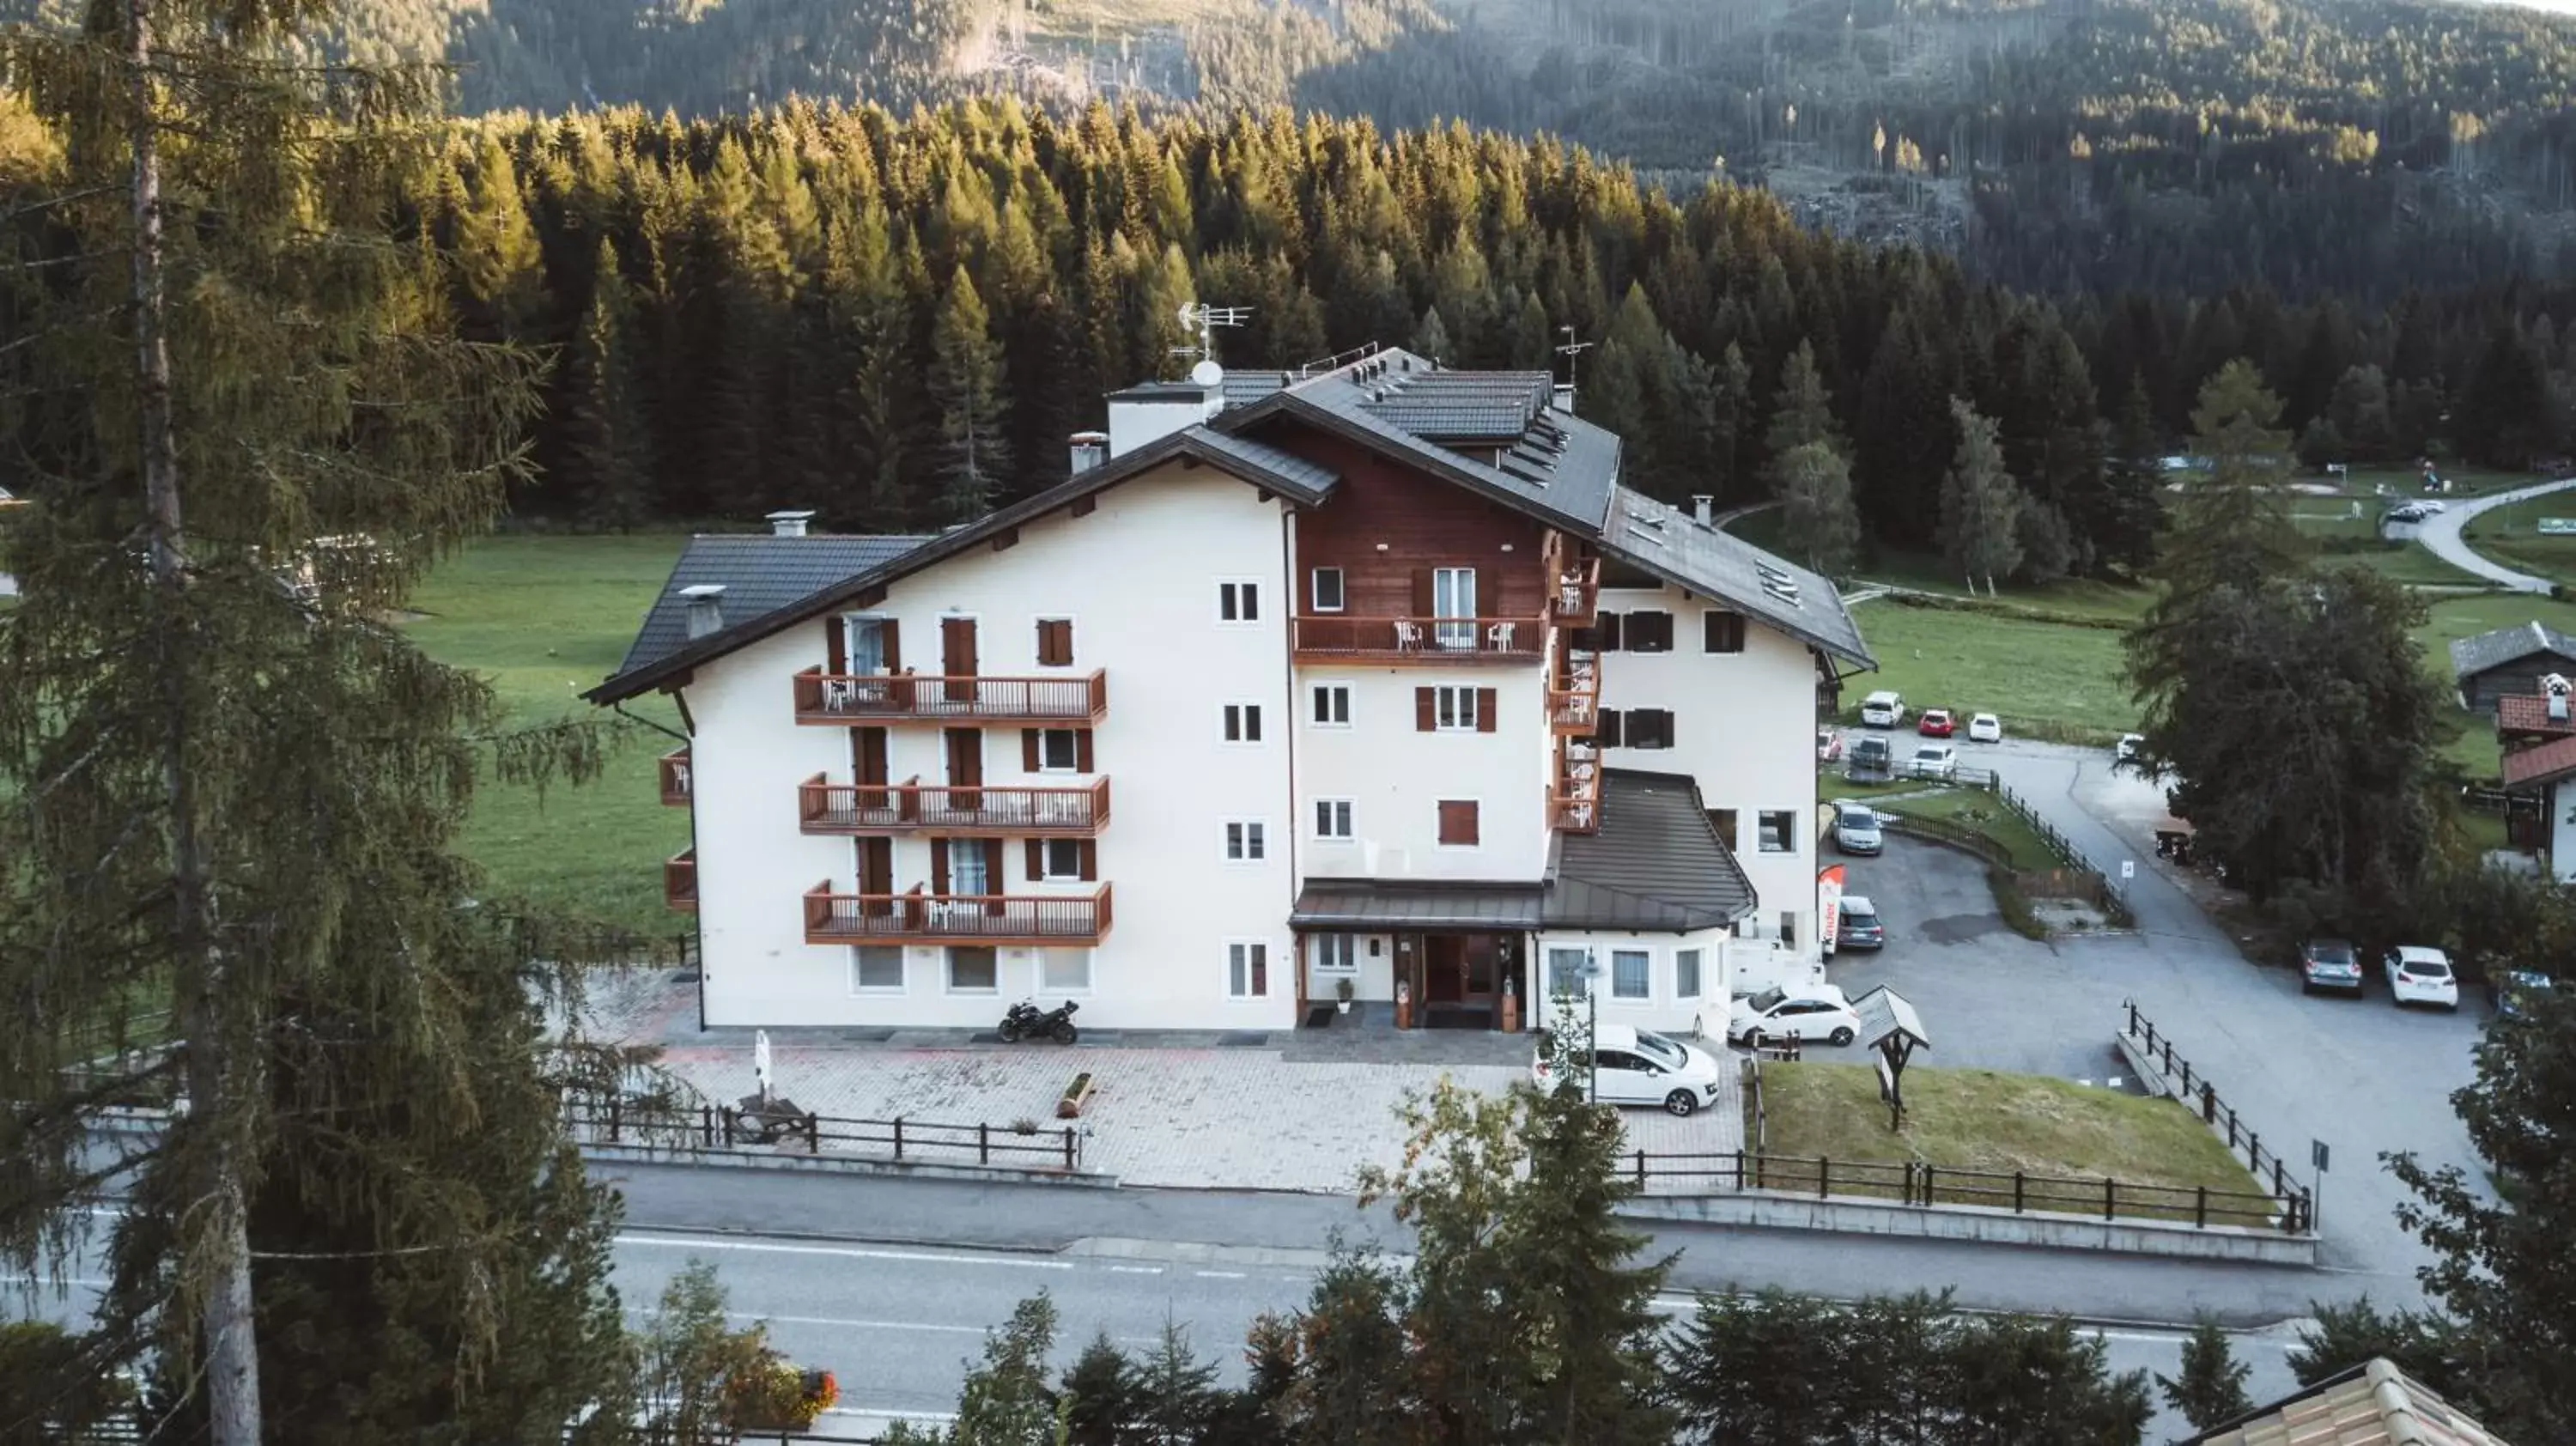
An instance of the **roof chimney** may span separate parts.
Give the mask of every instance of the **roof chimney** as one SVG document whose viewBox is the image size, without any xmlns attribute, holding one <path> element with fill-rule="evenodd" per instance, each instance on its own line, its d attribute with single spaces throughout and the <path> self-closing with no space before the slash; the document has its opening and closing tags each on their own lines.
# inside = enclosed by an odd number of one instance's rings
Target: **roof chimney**
<svg viewBox="0 0 2576 1446">
<path fill-rule="evenodd" d="M 1110 440 L 1108 433 L 1095 431 L 1072 433 L 1070 440 L 1070 474 L 1079 474 L 1101 465 L 1108 455 Z"/>
<path fill-rule="evenodd" d="M 802 537 L 807 535 L 808 525 L 817 513 L 811 510 L 781 510 L 768 513 L 765 518 L 772 524 L 773 535 L 781 537 Z"/>
<path fill-rule="evenodd" d="M 680 588 L 679 595 L 686 603 L 687 637 L 693 641 L 720 631 L 723 626 L 721 599 L 727 588 L 721 584 L 701 584 Z M 796 533 L 783 535 L 802 535 L 802 522 L 798 521 Z"/>
<path fill-rule="evenodd" d="M 1692 498 L 1694 519 L 1703 527 L 1713 527 L 1713 495 L 1705 494 L 1694 494 Z"/>
<path fill-rule="evenodd" d="M 1570 415 L 1575 411 L 1575 386 L 1568 382 L 1552 383 L 1551 394 L 1551 408 Z"/>
</svg>

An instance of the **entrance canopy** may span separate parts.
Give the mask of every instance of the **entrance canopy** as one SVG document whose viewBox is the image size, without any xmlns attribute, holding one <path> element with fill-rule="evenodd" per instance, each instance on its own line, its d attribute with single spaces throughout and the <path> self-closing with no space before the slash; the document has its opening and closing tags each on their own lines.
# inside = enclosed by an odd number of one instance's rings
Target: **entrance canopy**
<svg viewBox="0 0 2576 1446">
<path fill-rule="evenodd" d="M 1379 933 L 1406 931 L 1465 930 L 1511 932 L 1534 930 L 1541 924 L 1542 884 L 1462 883 L 1319 878 L 1309 880 L 1297 896 L 1289 922 L 1292 929 L 1307 931 Z"/>
</svg>

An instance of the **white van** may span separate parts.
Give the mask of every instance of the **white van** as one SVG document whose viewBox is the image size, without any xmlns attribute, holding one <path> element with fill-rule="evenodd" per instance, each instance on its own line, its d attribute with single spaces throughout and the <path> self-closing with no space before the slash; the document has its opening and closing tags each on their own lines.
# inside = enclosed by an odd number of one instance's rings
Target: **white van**
<svg viewBox="0 0 2576 1446">
<path fill-rule="evenodd" d="M 1902 724 L 1906 711 L 1900 695 L 1894 691 L 1883 690 L 1870 693 L 1861 703 L 1860 720 L 1864 726 L 1878 728 L 1895 728 Z"/>
</svg>

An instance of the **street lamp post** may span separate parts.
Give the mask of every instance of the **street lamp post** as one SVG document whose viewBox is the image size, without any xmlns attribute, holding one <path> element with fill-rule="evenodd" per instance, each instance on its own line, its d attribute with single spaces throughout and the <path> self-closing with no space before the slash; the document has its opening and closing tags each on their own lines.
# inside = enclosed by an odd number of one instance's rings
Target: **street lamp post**
<svg viewBox="0 0 2576 1446">
<path fill-rule="evenodd" d="M 1585 1043 L 1585 1063 L 1588 1103 L 1597 1104 L 1597 1022 L 1598 1014 L 1596 981 L 1604 969 L 1588 950 L 1584 962 L 1576 972 L 1583 981 L 1587 1003 L 1587 1029 Z"/>
</svg>

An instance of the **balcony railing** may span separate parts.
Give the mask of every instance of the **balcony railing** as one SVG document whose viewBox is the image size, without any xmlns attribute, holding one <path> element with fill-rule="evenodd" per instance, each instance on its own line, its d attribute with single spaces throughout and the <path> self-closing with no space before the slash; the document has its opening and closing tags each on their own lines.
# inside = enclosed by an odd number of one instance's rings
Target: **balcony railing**
<svg viewBox="0 0 2576 1446">
<path fill-rule="evenodd" d="M 1561 735 L 1589 735 L 1597 728 L 1601 662 L 1594 653 L 1569 649 L 1554 668 L 1548 695 L 1550 718 L 1553 731 Z"/>
<path fill-rule="evenodd" d="M 693 911 L 697 908 L 697 867 L 693 849 L 671 857 L 664 864 L 665 904 L 674 909 Z"/>
<path fill-rule="evenodd" d="M 902 943 L 958 943 L 1000 946 L 1060 946 L 1098 943 L 1111 926 L 1111 887 L 1105 884 L 1090 895 L 1008 896 L 931 895 L 917 888 L 905 894 L 834 893 L 827 880 L 804 895 L 805 936 L 809 944 Z"/>
<path fill-rule="evenodd" d="M 930 831 L 946 836 L 1084 837 L 1096 834 L 1110 817 L 1110 783 L 1104 776 L 1087 785 L 1064 787 L 957 787 L 921 784 L 917 778 L 898 784 L 835 784 L 818 774 L 799 785 L 800 830 L 809 834 L 867 834 Z"/>
<path fill-rule="evenodd" d="M 813 667 L 793 676 L 795 715 L 799 723 L 824 725 L 895 722 L 914 720 L 947 723 L 1097 723 L 1106 713 L 1105 671 L 1052 677 L 995 677 L 971 675 L 835 675 Z"/>
<path fill-rule="evenodd" d="M 1293 649 L 1301 660 L 1313 661 L 1351 658 L 1403 662 L 1530 662 L 1542 658 L 1548 631 L 1544 618 L 1378 618 L 1341 615 L 1299 615 L 1294 619 Z"/>
<path fill-rule="evenodd" d="M 690 749 L 684 745 L 657 759 L 661 802 L 667 805 L 687 806 L 691 803 L 692 777 Z"/>
<path fill-rule="evenodd" d="M 1599 827 L 1601 784 L 1599 750 L 1595 745 L 1560 738 L 1556 760 L 1555 779 L 1549 795 L 1551 826 L 1564 831 L 1590 833 Z"/>
<path fill-rule="evenodd" d="M 1551 611 L 1558 622 L 1570 627 L 1589 626 L 1594 620 L 1597 605 L 1601 560 L 1596 556 L 1558 565 L 1554 569 L 1555 592 L 1551 599 Z"/>
<path fill-rule="evenodd" d="M 1598 831 L 1600 807 L 1598 800 L 1593 798 L 1572 798 L 1550 794 L 1551 827 L 1562 832 L 1590 834 Z"/>
</svg>

